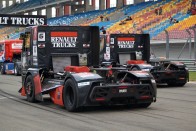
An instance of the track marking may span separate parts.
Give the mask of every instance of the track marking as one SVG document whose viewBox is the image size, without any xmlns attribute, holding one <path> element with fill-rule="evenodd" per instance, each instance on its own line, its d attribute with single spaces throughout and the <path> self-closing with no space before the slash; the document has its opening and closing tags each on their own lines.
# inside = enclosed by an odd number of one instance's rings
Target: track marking
<svg viewBox="0 0 196 131">
<path fill-rule="evenodd" d="M 0 97 L 0 100 L 12 98 L 15 98 L 13 97 Z"/>
</svg>

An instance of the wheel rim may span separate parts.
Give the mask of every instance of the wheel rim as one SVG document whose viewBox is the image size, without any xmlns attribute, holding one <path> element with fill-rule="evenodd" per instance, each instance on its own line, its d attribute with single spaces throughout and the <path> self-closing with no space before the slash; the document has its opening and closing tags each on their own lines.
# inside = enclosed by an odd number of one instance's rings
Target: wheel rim
<svg viewBox="0 0 196 131">
<path fill-rule="evenodd" d="M 32 83 L 31 82 L 27 82 L 26 89 L 26 91 L 27 95 L 31 96 L 32 94 Z"/>
</svg>

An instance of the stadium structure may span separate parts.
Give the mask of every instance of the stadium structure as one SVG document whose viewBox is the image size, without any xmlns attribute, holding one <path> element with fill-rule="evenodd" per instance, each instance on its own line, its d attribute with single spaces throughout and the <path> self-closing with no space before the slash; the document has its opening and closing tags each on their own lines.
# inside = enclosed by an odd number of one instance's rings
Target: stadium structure
<svg viewBox="0 0 196 131">
<path fill-rule="evenodd" d="M 126 33 L 149 33 L 151 40 L 151 51 L 152 57 L 166 57 L 167 59 L 176 60 L 182 61 L 188 66 L 189 70 L 196 70 L 195 62 L 196 60 L 196 0 L 151 0 L 147 1 L 143 0 L 133 0 L 131 3 L 127 0 L 115 0 L 116 5 L 111 5 L 113 0 L 4 0 L 0 2 L 0 14 L 34 15 L 43 15 L 47 16 L 47 25 L 64 25 L 73 26 L 77 25 L 84 26 L 94 25 L 105 29 L 107 34 Z M 24 27 L 16 27 L 0 26 L 0 40 L 11 39 L 18 39 L 20 33 L 24 31 Z M 103 33 L 101 29 L 99 33 Z"/>
</svg>

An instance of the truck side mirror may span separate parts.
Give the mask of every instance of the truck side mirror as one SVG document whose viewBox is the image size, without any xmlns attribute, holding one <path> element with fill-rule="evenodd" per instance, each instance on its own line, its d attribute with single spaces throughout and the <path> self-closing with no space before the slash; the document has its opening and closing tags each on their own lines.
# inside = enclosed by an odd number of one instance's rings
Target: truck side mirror
<svg viewBox="0 0 196 131">
<path fill-rule="evenodd" d="M 25 36 L 25 34 L 23 33 L 21 33 L 19 39 L 20 40 L 24 40 Z"/>
</svg>

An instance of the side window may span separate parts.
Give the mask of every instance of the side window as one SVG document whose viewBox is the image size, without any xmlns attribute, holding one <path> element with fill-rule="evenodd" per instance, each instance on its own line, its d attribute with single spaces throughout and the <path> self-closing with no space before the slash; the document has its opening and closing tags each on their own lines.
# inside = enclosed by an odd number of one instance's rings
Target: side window
<svg viewBox="0 0 196 131">
<path fill-rule="evenodd" d="M 2 44 L 0 44 L 0 52 L 3 51 L 4 51 L 4 45 Z"/>
</svg>

